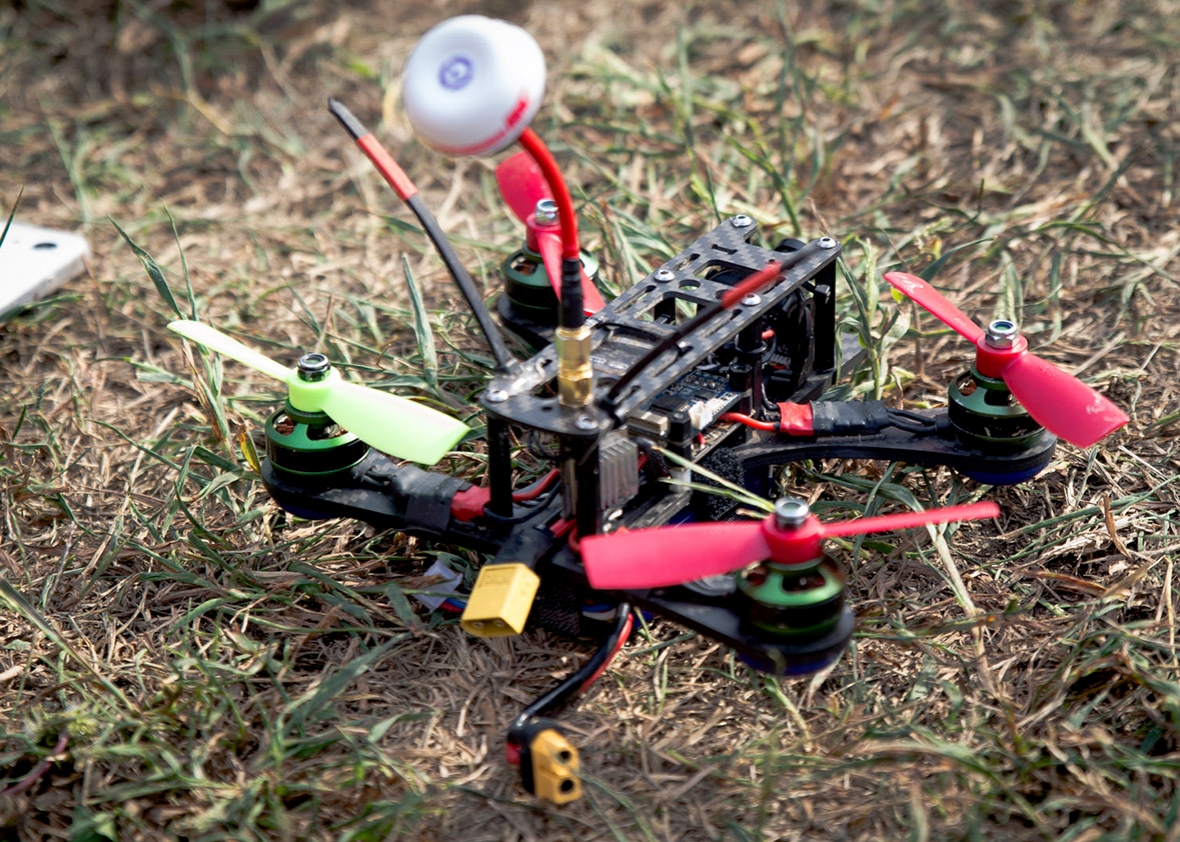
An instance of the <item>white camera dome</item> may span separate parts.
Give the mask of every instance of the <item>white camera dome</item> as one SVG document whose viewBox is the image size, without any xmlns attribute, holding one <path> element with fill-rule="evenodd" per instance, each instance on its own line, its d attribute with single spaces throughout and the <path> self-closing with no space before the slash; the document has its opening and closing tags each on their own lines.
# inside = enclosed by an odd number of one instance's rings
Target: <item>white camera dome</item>
<svg viewBox="0 0 1180 842">
<path fill-rule="evenodd" d="M 543 53 L 532 35 L 512 24 L 478 15 L 464 15 L 444 21 L 427 32 L 415 47 L 403 69 L 403 108 L 418 138 L 436 150 L 455 156 L 487 155 L 503 149 L 515 141 L 535 116 L 544 92 L 546 67 Z"/>
</svg>

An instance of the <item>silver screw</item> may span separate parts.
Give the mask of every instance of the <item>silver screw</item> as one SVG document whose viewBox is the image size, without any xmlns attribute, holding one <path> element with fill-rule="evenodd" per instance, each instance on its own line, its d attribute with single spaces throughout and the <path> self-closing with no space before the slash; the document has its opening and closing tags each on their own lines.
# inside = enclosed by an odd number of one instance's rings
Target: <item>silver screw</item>
<svg viewBox="0 0 1180 842">
<path fill-rule="evenodd" d="M 590 415 L 580 415 L 575 421 L 575 425 L 579 430 L 589 431 L 598 429 L 598 424 Z"/>
<path fill-rule="evenodd" d="M 819 247 L 828 250 L 835 248 L 838 242 L 833 238 L 829 236 L 820 237 L 817 242 Z"/>
<path fill-rule="evenodd" d="M 740 304 L 747 306 L 756 306 L 761 304 L 762 299 L 758 294 L 752 293 L 748 293 L 741 299 Z"/>
<path fill-rule="evenodd" d="M 655 280 L 661 282 L 667 282 L 673 280 L 676 274 L 671 270 L 664 268 L 662 268 L 655 272 L 654 277 Z"/>
<path fill-rule="evenodd" d="M 810 513 L 807 503 L 803 499 L 787 497 L 778 499 L 775 504 L 775 520 L 778 527 L 785 530 L 799 528 L 805 523 Z"/>
<path fill-rule="evenodd" d="M 986 333 L 986 342 L 989 347 L 996 349 L 1008 349 L 1012 347 L 1019 335 L 1018 329 L 1014 322 L 1007 320 L 997 320 L 990 323 Z"/>
<path fill-rule="evenodd" d="M 538 225 L 547 226 L 551 226 L 557 224 L 559 215 L 557 203 L 551 199 L 542 199 L 537 202 L 535 209 L 535 220 Z"/>
<path fill-rule="evenodd" d="M 744 214 L 739 214 L 731 219 L 731 224 L 736 228 L 746 228 L 752 226 L 754 223 L 753 219 Z"/>
<path fill-rule="evenodd" d="M 498 403 L 506 401 L 509 396 L 506 390 L 499 388 L 494 388 L 488 390 L 485 396 L 485 400 L 490 403 Z"/>
<path fill-rule="evenodd" d="M 322 353 L 309 353 L 300 357 L 297 366 L 298 378 L 305 382 L 319 382 L 327 377 L 331 367 L 328 358 Z"/>
</svg>

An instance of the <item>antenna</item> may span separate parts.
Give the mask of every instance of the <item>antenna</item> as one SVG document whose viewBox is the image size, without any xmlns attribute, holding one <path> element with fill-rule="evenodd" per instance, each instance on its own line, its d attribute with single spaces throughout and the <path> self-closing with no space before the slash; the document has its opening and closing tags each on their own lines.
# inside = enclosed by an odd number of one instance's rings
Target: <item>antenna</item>
<svg viewBox="0 0 1180 842">
<path fill-rule="evenodd" d="M 360 148 L 387 182 L 418 218 L 472 311 L 492 351 L 499 370 L 512 371 L 516 364 L 489 312 L 477 288 L 436 219 L 421 199 L 416 186 L 376 137 L 338 100 L 329 98 L 329 109 L 349 133 Z"/>
<path fill-rule="evenodd" d="M 593 370 L 590 363 L 591 335 L 585 321 L 580 252 L 575 211 L 568 187 L 552 154 L 538 136 L 528 128 L 543 96 L 546 70 L 543 53 L 533 37 L 524 30 L 506 22 L 475 15 L 463 15 L 443 22 L 428 31 L 412 52 L 403 71 L 403 108 L 417 135 L 430 146 L 449 155 L 490 155 L 517 140 L 536 162 L 552 192 L 559 211 L 562 247 L 560 320 L 555 339 L 558 355 L 560 403 L 566 407 L 585 407 L 593 400 Z"/>
</svg>

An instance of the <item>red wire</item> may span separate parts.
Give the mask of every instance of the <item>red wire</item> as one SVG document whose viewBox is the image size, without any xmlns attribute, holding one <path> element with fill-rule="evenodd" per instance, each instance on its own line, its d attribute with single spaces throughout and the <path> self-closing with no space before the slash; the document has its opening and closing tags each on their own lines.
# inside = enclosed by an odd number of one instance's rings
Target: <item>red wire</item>
<svg viewBox="0 0 1180 842">
<path fill-rule="evenodd" d="M 572 519 L 562 519 L 555 522 L 550 526 L 550 530 L 555 537 L 562 537 L 574 527 L 575 521 Z"/>
<path fill-rule="evenodd" d="M 723 413 L 718 420 L 737 422 L 758 430 L 773 432 L 777 431 L 778 428 L 776 424 L 770 422 L 760 421 L 744 414 L 736 413 Z"/>
<path fill-rule="evenodd" d="M 356 144 L 369 159 L 380 174 L 394 190 L 403 201 L 407 201 L 419 192 L 416 186 L 396 161 L 373 134 L 369 133 L 355 140 Z"/>
<path fill-rule="evenodd" d="M 762 269 L 745 279 L 723 294 L 720 300 L 723 308 L 728 309 L 732 308 L 747 294 L 757 292 L 777 278 L 781 265 L 777 262 L 772 262 Z"/>
<path fill-rule="evenodd" d="M 564 258 L 576 260 L 580 260 L 581 254 L 577 228 L 577 223 L 571 196 L 560 169 L 551 153 L 539 136 L 527 127 L 519 138 L 521 145 L 535 160 L 554 194 L 554 199 L 557 204 L 559 213 Z"/>
<path fill-rule="evenodd" d="M 513 493 L 513 500 L 517 502 L 528 501 L 535 499 L 547 489 L 559 477 L 560 473 L 559 469 L 555 468 L 531 486 L 518 492 Z"/>
<path fill-rule="evenodd" d="M 589 677 L 579 690 L 579 694 L 583 693 L 597 681 L 617 656 L 626 643 L 631 633 L 634 623 L 634 613 L 629 610 L 626 624 L 619 638 L 618 642 L 608 658 L 594 674 Z"/>
</svg>

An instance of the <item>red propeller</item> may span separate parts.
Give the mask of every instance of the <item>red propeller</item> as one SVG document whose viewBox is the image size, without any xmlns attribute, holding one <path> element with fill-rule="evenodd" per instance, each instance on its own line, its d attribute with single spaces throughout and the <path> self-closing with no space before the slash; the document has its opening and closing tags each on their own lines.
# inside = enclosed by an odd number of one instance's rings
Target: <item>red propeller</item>
<svg viewBox="0 0 1180 842">
<path fill-rule="evenodd" d="M 1027 340 L 1020 336 L 1012 322 L 996 320 L 984 331 L 927 282 L 912 274 L 892 272 L 884 274 L 885 280 L 955 331 L 976 345 L 976 370 L 985 377 L 1001 379 L 1032 418 L 1052 433 L 1080 447 L 1089 447 L 1130 420 L 1125 413 L 1101 394 L 1047 361 L 1029 352 Z"/>
<path fill-rule="evenodd" d="M 554 290 L 560 299 L 562 249 L 561 228 L 555 211 L 550 219 L 542 215 L 542 219 L 537 219 L 537 206 L 540 201 L 554 198 L 540 169 L 528 152 L 519 152 L 500 163 L 496 169 L 496 177 L 502 196 L 514 213 L 528 228 L 527 246 L 540 254 Z M 602 297 L 583 269 L 582 278 L 583 302 L 586 315 L 590 315 L 606 305 Z"/>
<path fill-rule="evenodd" d="M 823 525 L 800 499 L 787 498 L 777 501 L 775 513 L 760 522 L 730 523 L 704 523 L 619 532 L 582 538 L 579 547 L 588 580 L 595 589 L 620 590 L 666 587 L 735 571 L 762 560 L 787 566 L 811 561 L 821 554 L 821 543 L 824 538 L 897 530 L 937 523 L 995 517 L 1000 513 L 996 503 L 985 502 L 917 512 L 893 514 Z"/>
</svg>

